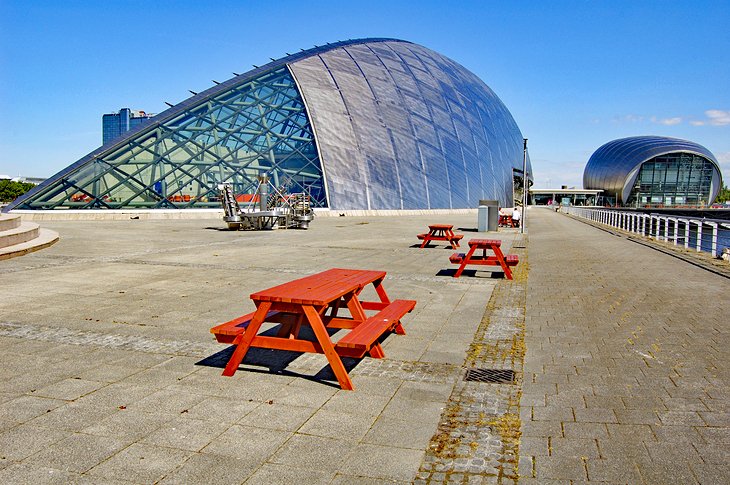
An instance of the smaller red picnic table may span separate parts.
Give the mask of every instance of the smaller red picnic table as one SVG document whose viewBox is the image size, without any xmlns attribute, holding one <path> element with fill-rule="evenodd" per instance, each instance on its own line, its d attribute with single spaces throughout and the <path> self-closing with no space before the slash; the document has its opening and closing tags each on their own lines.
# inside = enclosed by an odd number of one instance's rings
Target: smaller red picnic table
<svg viewBox="0 0 730 485">
<path fill-rule="evenodd" d="M 499 218 L 499 226 L 508 227 L 515 227 L 514 222 L 511 215 L 500 215 Z"/>
<path fill-rule="evenodd" d="M 519 260 L 517 255 L 513 254 L 503 255 L 500 248 L 501 244 L 501 240 L 491 239 L 473 239 L 468 242 L 470 249 L 468 253 L 454 253 L 450 258 L 450 262 L 460 265 L 453 277 L 457 278 L 460 276 L 467 265 L 480 265 L 501 266 L 507 279 L 512 279 L 512 275 L 510 267 L 518 264 Z M 479 255 L 473 254 L 481 248 L 483 254 Z M 487 250 L 491 250 L 494 255 L 487 255 Z"/>
<path fill-rule="evenodd" d="M 459 241 L 463 238 L 463 234 L 455 234 L 453 231 L 453 225 L 445 224 L 433 224 L 429 226 L 429 232 L 426 234 L 418 234 L 417 237 L 424 241 L 419 248 L 423 248 L 431 241 L 447 241 L 453 249 L 459 248 Z"/>
<path fill-rule="evenodd" d="M 214 327 L 210 330 L 219 342 L 233 344 L 237 346 L 223 372 L 223 376 L 233 376 L 251 346 L 256 347 L 301 352 L 324 353 L 342 389 L 350 390 L 354 388 L 340 357 L 362 358 L 366 353 L 375 358 L 384 358 L 384 353 L 378 339 L 388 331 L 406 334 L 399 320 L 414 308 L 416 300 L 396 300 L 391 302 L 382 284 L 387 272 L 381 271 L 343 269 L 335 268 L 286 283 L 249 295 L 258 309 L 254 312 Z M 372 283 L 380 301 L 360 301 L 358 297 L 364 288 Z M 264 322 L 281 324 L 275 336 L 257 335 Z M 349 333 L 333 344 L 327 329 L 350 329 Z M 302 325 L 310 326 L 317 340 L 313 341 L 299 338 L 299 333 Z M 348 309 L 351 316 L 339 316 L 338 311 Z M 364 311 L 378 311 L 375 315 L 368 317 Z"/>
</svg>

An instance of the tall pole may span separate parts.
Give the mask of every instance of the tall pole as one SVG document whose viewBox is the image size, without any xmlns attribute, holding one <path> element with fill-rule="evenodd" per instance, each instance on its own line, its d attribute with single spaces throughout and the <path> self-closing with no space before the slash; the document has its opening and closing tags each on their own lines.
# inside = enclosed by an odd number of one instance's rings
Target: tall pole
<svg viewBox="0 0 730 485">
<path fill-rule="evenodd" d="M 523 142 L 523 206 L 521 222 L 520 227 L 520 233 L 524 233 L 525 228 L 526 224 L 527 209 L 528 201 L 529 179 L 527 171 L 527 143 L 528 139 L 524 137 Z"/>
</svg>

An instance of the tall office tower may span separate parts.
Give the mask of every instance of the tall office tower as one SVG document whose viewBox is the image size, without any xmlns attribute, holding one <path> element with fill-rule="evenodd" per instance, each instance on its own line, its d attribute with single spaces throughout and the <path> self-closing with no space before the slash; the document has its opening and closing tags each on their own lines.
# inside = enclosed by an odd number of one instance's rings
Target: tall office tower
<svg viewBox="0 0 730 485">
<path fill-rule="evenodd" d="M 123 108 L 117 113 L 104 114 L 102 118 L 103 132 L 103 145 L 136 127 L 144 123 L 154 116 L 155 114 L 139 110 L 132 110 L 128 108 Z"/>
</svg>

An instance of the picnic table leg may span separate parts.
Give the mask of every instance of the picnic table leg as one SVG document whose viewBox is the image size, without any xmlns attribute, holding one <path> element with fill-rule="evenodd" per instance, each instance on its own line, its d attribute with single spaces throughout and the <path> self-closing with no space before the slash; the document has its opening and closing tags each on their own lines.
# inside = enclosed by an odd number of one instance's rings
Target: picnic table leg
<svg viewBox="0 0 730 485">
<path fill-rule="evenodd" d="M 344 366 L 340 357 L 335 350 L 329 335 L 319 314 L 312 306 L 303 306 L 304 312 L 307 319 L 339 383 L 341 388 L 345 390 L 354 390 L 354 387 Z"/>
<path fill-rule="evenodd" d="M 303 318 L 302 314 L 297 315 L 290 321 L 283 323 L 277 333 L 277 337 L 283 338 L 296 339 L 300 330 Z"/>
<path fill-rule="evenodd" d="M 453 230 L 447 229 L 444 232 L 446 238 L 450 245 L 451 245 L 452 249 L 457 249 L 459 246 L 458 241 L 455 240 L 455 236 L 453 232 Z"/>
<path fill-rule="evenodd" d="M 373 284 L 377 293 L 380 298 L 381 302 L 387 304 L 391 302 L 382 284 L 383 279 L 380 279 L 373 282 Z"/>
<path fill-rule="evenodd" d="M 346 304 L 354 320 L 363 323 L 367 318 L 367 317 L 361 303 L 360 303 L 355 294 L 349 296 L 345 296 Z"/>
<path fill-rule="evenodd" d="M 369 353 L 370 357 L 375 358 L 384 358 L 385 356 L 384 352 L 380 344 L 381 343 L 376 343 L 370 347 Z"/>
<path fill-rule="evenodd" d="M 332 317 L 337 317 L 338 312 L 341 306 L 342 301 L 341 297 L 340 299 L 336 300 L 331 306 L 332 309 L 331 314 Z"/>
<path fill-rule="evenodd" d="M 224 376 L 233 376 L 246 354 L 252 341 L 255 337 L 261 326 L 272 305 L 272 302 L 261 302 L 248 327 L 244 333 L 237 336 L 233 343 L 236 347 L 222 374 Z"/>
<path fill-rule="evenodd" d="M 465 256 L 462 261 L 459 267 L 453 277 L 456 278 L 460 277 L 460 276 L 468 263 L 470 261 L 471 257 L 476 249 L 476 246 L 472 246 L 469 251 Z"/>
<path fill-rule="evenodd" d="M 429 230 L 429 233 L 425 235 L 424 239 L 420 247 L 420 248 L 424 248 L 431 240 L 431 236 L 435 233 L 431 230 Z"/>
<path fill-rule="evenodd" d="M 512 275 L 511 271 L 504 258 L 504 256 L 499 247 L 493 247 L 494 253 L 498 261 L 504 272 L 506 278 L 512 280 Z"/>
</svg>

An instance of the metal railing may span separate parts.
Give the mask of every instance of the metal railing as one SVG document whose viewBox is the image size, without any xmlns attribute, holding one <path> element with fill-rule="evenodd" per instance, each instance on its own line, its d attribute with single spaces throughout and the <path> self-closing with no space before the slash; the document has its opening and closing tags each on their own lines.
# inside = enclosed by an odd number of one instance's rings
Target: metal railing
<svg viewBox="0 0 730 485">
<path fill-rule="evenodd" d="M 699 252 L 703 251 L 708 252 L 715 258 L 719 257 L 724 249 L 730 247 L 730 221 L 717 219 L 712 219 L 653 213 L 648 214 L 621 210 L 578 207 L 570 206 L 561 208 L 562 212 L 615 228 L 675 245 L 682 245 L 687 249 L 692 248 Z"/>
</svg>

